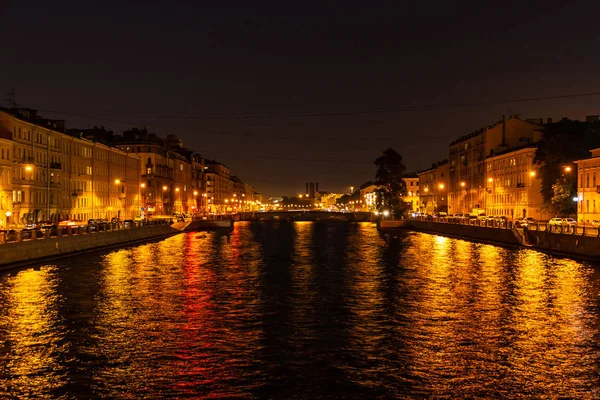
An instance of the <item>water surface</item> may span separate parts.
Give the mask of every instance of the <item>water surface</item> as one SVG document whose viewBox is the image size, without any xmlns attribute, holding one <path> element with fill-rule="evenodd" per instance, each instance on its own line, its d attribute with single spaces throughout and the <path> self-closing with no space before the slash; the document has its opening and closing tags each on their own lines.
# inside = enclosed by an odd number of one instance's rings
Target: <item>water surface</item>
<svg viewBox="0 0 600 400">
<path fill-rule="evenodd" d="M 258 398 L 320 399 L 325 398 L 469 398 L 477 397 L 598 398 L 599 394 L 599 311 L 600 277 L 597 266 L 526 250 L 509 249 L 409 231 L 394 237 L 381 237 L 372 223 L 273 222 L 269 223 L 237 223 L 229 236 L 221 233 L 189 233 L 148 244 L 73 257 L 51 264 L 0 274 L 0 397 L 29 398 Z"/>
</svg>

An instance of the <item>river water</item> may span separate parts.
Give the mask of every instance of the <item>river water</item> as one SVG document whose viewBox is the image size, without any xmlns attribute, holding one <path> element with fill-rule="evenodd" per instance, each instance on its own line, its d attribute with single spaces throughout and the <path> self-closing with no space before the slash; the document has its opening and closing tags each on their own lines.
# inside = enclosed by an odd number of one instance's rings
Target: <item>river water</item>
<svg viewBox="0 0 600 400">
<path fill-rule="evenodd" d="M 269 223 L 237 223 L 229 236 L 222 233 L 190 233 L 147 244 L 79 256 L 0 274 L 0 398 L 108 398 L 123 399 L 198 398 L 317 399 L 340 398 L 471 398 L 475 397 L 600 398 L 599 266 L 521 249 L 509 249 L 408 231 L 393 237 L 381 237 L 372 223 L 273 222 Z"/>
</svg>

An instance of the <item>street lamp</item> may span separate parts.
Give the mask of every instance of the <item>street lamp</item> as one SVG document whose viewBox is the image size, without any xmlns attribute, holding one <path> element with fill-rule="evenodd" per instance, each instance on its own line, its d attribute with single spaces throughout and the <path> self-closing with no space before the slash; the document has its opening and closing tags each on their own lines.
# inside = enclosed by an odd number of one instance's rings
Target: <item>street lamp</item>
<svg viewBox="0 0 600 400">
<path fill-rule="evenodd" d="M 462 197 L 461 202 L 464 205 L 461 208 L 461 212 L 464 212 L 464 209 L 467 207 L 464 207 L 465 200 L 464 197 L 465 197 L 464 192 Z M 463 188 L 463 190 L 466 186 L 466 182 L 462 181 L 460 183 L 461 188 Z"/>
<path fill-rule="evenodd" d="M 124 194 L 125 185 L 124 184 L 125 182 L 117 178 L 117 179 L 114 180 L 115 185 L 117 186 L 118 199 L 119 201 L 121 197 L 121 193 L 119 193 L 119 186 L 122 182 L 123 183 L 122 192 Z M 117 217 L 121 217 L 120 213 L 122 212 L 119 209 Z M 125 207 L 123 207 L 123 208 L 125 212 Z M 127 200 L 123 200 L 124 202 Z M 123 213 L 124 215 L 124 212 Z"/>
<path fill-rule="evenodd" d="M 146 184 L 141 182 L 138 195 L 139 203 L 139 210 L 141 218 L 144 218 L 144 208 L 146 208 L 141 205 L 145 203 L 146 202 L 142 202 L 142 188 L 143 190 L 146 186 Z"/>
</svg>

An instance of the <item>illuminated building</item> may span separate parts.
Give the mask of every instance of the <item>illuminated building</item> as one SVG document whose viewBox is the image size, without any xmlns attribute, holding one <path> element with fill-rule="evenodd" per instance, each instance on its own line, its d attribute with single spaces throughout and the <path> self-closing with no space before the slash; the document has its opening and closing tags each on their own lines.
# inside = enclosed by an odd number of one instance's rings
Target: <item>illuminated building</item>
<svg viewBox="0 0 600 400">
<path fill-rule="evenodd" d="M 141 174 L 140 183 L 144 183 L 144 187 L 128 187 L 127 190 L 133 190 L 137 193 L 139 188 L 141 199 L 139 212 L 142 207 L 147 215 L 171 215 L 175 213 L 186 213 L 191 212 L 191 207 L 196 204 L 193 194 L 191 152 L 183 147 L 181 142 L 176 135 L 168 135 L 166 140 L 150 133 L 145 129 L 134 129 L 124 132 L 122 136 L 115 137 L 115 142 L 122 151 L 139 155 L 139 167 Z"/>
<path fill-rule="evenodd" d="M 545 220 L 554 217 L 543 211 L 543 198 L 541 192 L 542 179 L 537 172 L 533 163 L 537 146 L 533 145 L 489 157 L 485 159 L 486 171 L 485 210 L 487 215 L 496 216 L 505 216 L 511 219 L 517 219 L 531 217 L 537 220 Z"/>
<path fill-rule="evenodd" d="M 439 212 L 448 212 L 448 199 L 447 195 L 448 183 L 448 161 L 444 160 L 432 165 L 429 169 L 418 172 L 419 182 L 419 211 L 429 214 L 433 214 Z"/>
<path fill-rule="evenodd" d="M 2 169 L 2 189 L 0 193 L 0 204 L 3 223 L 12 226 L 21 226 L 29 222 L 74 219 L 84 221 L 88 219 L 114 216 L 133 218 L 134 209 L 132 205 L 137 195 L 137 187 L 139 176 L 139 158 L 114 148 L 82 137 L 65 133 L 64 121 L 39 118 L 35 109 L 0 109 L 0 138 L 4 152 L 4 159 L 0 161 Z M 113 179 L 119 179 L 123 186 L 112 185 Z M 124 185 L 134 185 L 136 189 L 131 193 Z"/>
<path fill-rule="evenodd" d="M 403 201 L 410 204 L 409 212 L 415 212 L 419 211 L 419 194 L 420 190 L 419 183 L 419 179 L 416 173 L 406 174 L 403 179 L 406 185 L 407 192 L 407 196 L 403 197 Z"/>
<path fill-rule="evenodd" d="M 576 161 L 577 167 L 577 192 L 577 221 L 589 223 L 595 220 L 600 220 L 600 148 L 590 150 L 591 158 Z"/>
<path fill-rule="evenodd" d="M 211 204 L 210 211 L 212 212 L 223 213 L 232 210 L 229 199 L 233 197 L 233 183 L 230 178 L 230 169 L 223 164 L 212 160 L 205 160 L 206 172 L 206 190 Z"/>
<path fill-rule="evenodd" d="M 541 120 L 521 120 L 518 115 L 512 115 L 507 119 L 503 119 L 494 124 L 459 138 L 450 143 L 449 150 L 449 178 L 448 185 L 449 213 L 471 212 L 482 209 L 485 205 L 486 173 L 485 169 L 486 157 L 505 152 L 512 149 L 535 143 L 541 139 Z"/>
</svg>

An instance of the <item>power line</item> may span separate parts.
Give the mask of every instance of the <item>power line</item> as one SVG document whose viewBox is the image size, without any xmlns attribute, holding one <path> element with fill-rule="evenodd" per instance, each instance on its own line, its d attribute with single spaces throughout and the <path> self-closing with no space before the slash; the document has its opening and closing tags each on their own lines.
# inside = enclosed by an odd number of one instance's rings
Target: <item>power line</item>
<svg viewBox="0 0 600 400">
<path fill-rule="evenodd" d="M 357 115 L 382 114 L 399 113 L 429 110 L 464 108 L 498 104 L 508 104 L 526 102 L 542 101 L 571 98 L 596 96 L 600 95 L 600 91 L 596 92 L 592 92 L 565 94 L 549 96 L 532 97 L 513 99 L 502 99 L 462 103 L 436 104 L 428 104 L 413 106 L 408 105 L 395 108 L 379 109 L 349 110 L 322 112 L 296 113 L 248 113 L 226 112 L 200 113 L 196 115 L 161 115 L 157 113 L 145 115 L 126 113 L 132 117 L 154 119 L 173 119 L 192 120 L 213 119 L 217 118 L 225 119 L 229 118 L 242 119 L 294 118 L 301 117 L 342 116 Z M 45 109 L 40 109 L 40 111 L 58 114 L 71 115 L 78 116 L 74 113 Z M 91 116 L 85 117 L 97 119 L 103 117 Z M 122 113 L 115 113 L 118 115 L 125 115 Z"/>
</svg>

